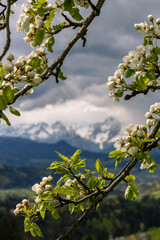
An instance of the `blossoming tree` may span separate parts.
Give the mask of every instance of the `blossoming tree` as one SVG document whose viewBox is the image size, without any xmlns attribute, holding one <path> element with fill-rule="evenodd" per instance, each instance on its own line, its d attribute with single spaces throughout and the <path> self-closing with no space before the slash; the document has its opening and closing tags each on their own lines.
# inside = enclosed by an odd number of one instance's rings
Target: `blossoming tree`
<svg viewBox="0 0 160 240">
<path fill-rule="evenodd" d="M 98 0 L 95 5 L 89 0 L 66 0 L 62 1 L 58 0 L 50 3 L 46 0 L 28 0 L 22 6 L 23 12 L 19 17 L 17 24 L 17 32 L 25 31 L 26 35 L 23 40 L 34 49 L 28 56 L 20 57 L 15 60 L 14 54 L 8 53 L 10 46 L 11 37 L 10 26 L 10 14 L 13 13 L 12 6 L 17 0 L 0 1 L 0 32 L 6 31 L 6 42 L 0 54 L 0 117 L 9 125 L 11 124 L 4 111 L 8 108 L 13 115 L 20 116 L 20 112 L 11 106 L 19 98 L 33 93 L 33 88 L 38 86 L 52 76 L 54 76 L 57 83 L 61 80 L 65 80 L 61 68 L 65 59 L 69 52 L 78 40 L 81 38 L 85 47 L 87 30 L 95 17 L 99 16 L 104 0 Z M 53 176 L 43 177 L 41 182 L 34 185 L 32 189 L 35 193 L 35 204 L 30 204 L 29 200 L 25 199 L 17 205 L 14 211 L 15 215 L 20 214 L 24 217 L 24 221 L 25 231 L 30 231 L 33 236 L 43 236 L 40 229 L 36 223 L 39 218 L 45 219 L 45 213 L 49 211 L 55 219 L 59 219 L 58 208 L 68 205 L 70 213 L 77 211 L 82 211 L 82 215 L 60 236 L 56 238 L 60 240 L 64 239 L 88 214 L 93 209 L 122 181 L 126 184 L 125 198 L 135 199 L 139 192 L 135 183 L 135 177 L 129 173 L 139 161 L 141 164 L 141 169 L 147 168 L 151 173 L 156 169 L 157 165 L 151 156 L 150 151 L 157 146 L 160 151 L 160 102 L 155 102 L 145 116 L 147 120 L 145 125 L 135 125 L 131 124 L 125 128 L 124 137 L 116 139 L 114 146 L 117 149 L 109 154 L 109 158 L 115 158 L 115 168 L 118 168 L 123 159 L 127 157 L 127 164 L 116 174 L 108 172 L 108 168 L 104 168 L 99 158 L 95 164 L 95 173 L 85 168 L 86 162 L 80 158 L 81 151 L 77 150 L 74 155 L 69 158 L 58 153 L 60 160 L 51 164 L 50 168 L 57 174 L 61 174 L 59 179 L 55 185 L 52 184 Z M 150 14 L 146 23 L 135 24 L 135 29 L 144 35 L 143 44 L 137 47 L 136 51 L 131 51 L 123 59 L 123 63 L 118 64 L 118 70 L 115 71 L 114 76 L 109 76 L 107 84 L 107 88 L 111 91 L 110 95 L 114 101 L 118 101 L 125 94 L 125 101 L 139 94 L 146 94 L 150 91 L 154 92 L 160 89 L 159 78 L 160 74 L 159 65 L 159 61 L 160 49 L 157 44 L 157 40 L 160 39 L 160 35 L 159 31 L 160 21 L 159 17 L 154 23 L 154 17 Z M 57 59 L 53 62 L 49 64 L 48 57 L 48 52 L 52 53 L 53 51 L 56 36 L 65 29 L 73 29 L 77 29 L 76 34 L 67 45 Z M 80 12 L 80 7 L 87 9 L 88 16 L 84 19 Z M 56 26 L 54 19 L 58 13 L 61 17 L 61 22 Z"/>
</svg>

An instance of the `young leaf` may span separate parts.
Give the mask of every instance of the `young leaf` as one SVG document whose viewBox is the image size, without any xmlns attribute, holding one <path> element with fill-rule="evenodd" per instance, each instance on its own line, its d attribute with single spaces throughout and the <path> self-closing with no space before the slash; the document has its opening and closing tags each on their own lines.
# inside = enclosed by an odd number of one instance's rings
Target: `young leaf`
<svg viewBox="0 0 160 240">
<path fill-rule="evenodd" d="M 135 181 L 135 176 L 131 175 L 127 175 L 125 178 L 125 180 L 129 183 L 131 183 Z"/>
<path fill-rule="evenodd" d="M 20 116 L 21 115 L 19 111 L 16 109 L 10 106 L 9 108 L 11 113 L 17 116 Z"/>
<path fill-rule="evenodd" d="M 114 176 L 114 174 L 112 173 L 107 173 L 106 177 L 109 179 L 112 179 Z"/>
<path fill-rule="evenodd" d="M 53 53 L 53 49 L 52 48 L 55 42 L 55 40 L 53 36 L 51 36 L 48 40 L 47 44 L 46 45 L 47 48 L 49 52 Z"/>
<path fill-rule="evenodd" d="M 71 10 L 72 8 L 72 7 L 76 6 L 75 5 L 73 0 L 64 0 L 64 10 L 67 11 Z"/>
<path fill-rule="evenodd" d="M 55 169 L 62 165 L 64 163 L 60 162 L 54 161 L 56 162 L 54 162 L 50 165 L 49 169 Z"/>
<path fill-rule="evenodd" d="M 57 174 L 61 174 L 64 173 L 65 174 L 69 174 L 71 172 L 69 170 L 61 166 L 59 166 L 56 171 Z"/>
<path fill-rule="evenodd" d="M 61 159 L 65 162 L 68 162 L 70 160 L 68 158 L 58 152 L 56 152 Z"/>
<path fill-rule="evenodd" d="M 73 19 L 78 20 L 76 21 L 80 21 L 84 18 L 80 15 L 79 10 L 78 8 L 71 8 L 69 11 L 69 12 Z"/>
<path fill-rule="evenodd" d="M 45 217 L 46 210 L 47 204 L 46 202 L 43 202 L 40 204 L 39 205 L 40 214 L 43 220 Z"/>
<path fill-rule="evenodd" d="M 55 9 L 51 11 L 50 12 L 48 17 L 47 15 L 46 26 L 47 30 L 49 30 L 51 23 L 55 15 L 55 11 L 56 13 Z"/>
<path fill-rule="evenodd" d="M 0 95 L 0 110 L 5 110 L 7 107 L 7 102 L 3 96 L 4 95 Z"/>
<path fill-rule="evenodd" d="M 26 217 L 24 220 L 24 228 L 25 232 L 30 231 L 31 226 L 31 222 L 29 217 Z"/>
<path fill-rule="evenodd" d="M 11 126 L 11 123 L 10 122 L 4 113 L 2 111 L 1 116 L 1 118 L 5 121 L 8 126 Z"/>
<path fill-rule="evenodd" d="M 6 86 L 3 90 L 3 95 L 5 99 L 7 102 L 8 103 L 12 103 L 14 98 L 14 94 L 11 88 L 11 86 L 7 85 L 9 86 Z"/>
<path fill-rule="evenodd" d="M 100 180 L 96 177 L 95 176 L 91 177 L 87 183 L 87 185 L 90 189 L 94 189 L 94 188 L 98 187 L 99 183 L 100 185 Z"/>
<path fill-rule="evenodd" d="M 98 158 L 96 161 L 95 167 L 96 165 L 96 169 L 99 174 L 102 174 L 103 173 L 103 169 L 104 169 L 102 164 L 100 160 Z"/>
<path fill-rule="evenodd" d="M 60 78 L 62 80 L 66 80 L 68 78 L 64 76 L 61 70 L 60 70 L 58 74 L 58 78 Z"/>
<path fill-rule="evenodd" d="M 38 45 L 40 45 L 43 41 L 45 34 L 45 30 L 43 29 L 38 29 L 36 32 L 35 36 L 35 40 Z"/>
<path fill-rule="evenodd" d="M 112 158 L 117 157 L 120 153 L 121 155 L 121 150 L 115 150 L 109 153 L 109 157 Z"/>
<path fill-rule="evenodd" d="M 125 72 L 125 77 L 128 78 L 132 76 L 133 74 L 134 76 L 135 70 L 128 68 L 127 69 Z"/>
<path fill-rule="evenodd" d="M 31 223 L 31 226 L 30 231 L 33 237 L 40 236 L 38 237 L 43 237 L 42 233 L 40 229 L 37 225 L 36 223 Z"/>
</svg>

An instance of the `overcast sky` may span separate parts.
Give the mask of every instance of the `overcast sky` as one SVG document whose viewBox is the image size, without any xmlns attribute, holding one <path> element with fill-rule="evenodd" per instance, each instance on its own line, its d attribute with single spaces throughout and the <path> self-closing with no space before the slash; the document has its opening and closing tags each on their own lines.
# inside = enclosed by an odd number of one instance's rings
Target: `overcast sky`
<svg viewBox="0 0 160 240">
<path fill-rule="evenodd" d="M 85 48 L 82 48 L 82 41 L 78 42 L 69 54 L 64 63 L 62 70 L 67 77 L 66 81 L 61 82 L 57 85 L 54 79 L 49 79 L 39 87 L 35 89 L 35 93 L 31 96 L 22 98 L 15 104 L 21 111 L 22 115 L 20 118 L 14 117 L 10 117 L 12 124 L 21 123 L 36 123 L 42 121 L 46 122 L 50 124 L 56 121 L 61 121 L 64 123 L 78 123 L 83 124 L 87 123 L 102 122 L 111 115 L 126 124 L 131 123 L 145 123 L 144 114 L 148 110 L 150 105 L 159 100 L 158 95 L 150 94 L 149 97 L 141 96 L 126 102 L 122 98 L 120 103 L 114 103 L 108 95 L 109 92 L 106 88 L 107 77 L 113 74 L 121 60 L 130 50 L 135 50 L 136 46 L 142 43 L 143 35 L 139 34 L 134 28 L 134 24 L 147 20 L 148 14 L 153 14 L 156 18 L 160 17 L 160 0 L 107 0 L 102 10 L 101 15 L 94 20 L 87 33 L 87 43 Z M 18 56 L 28 54 L 32 49 L 21 39 L 24 35 L 20 33 L 16 33 L 15 26 L 15 22 L 18 17 L 20 9 L 20 1 L 18 1 L 15 15 L 12 21 L 12 44 L 11 52 Z M 65 45 L 68 40 L 72 38 L 73 34 L 72 32 L 65 31 L 65 34 L 60 36 L 55 45 L 55 52 L 51 59 L 58 55 Z M 3 42 L 4 38 L 4 34 L 0 36 L 1 45 Z"/>
</svg>

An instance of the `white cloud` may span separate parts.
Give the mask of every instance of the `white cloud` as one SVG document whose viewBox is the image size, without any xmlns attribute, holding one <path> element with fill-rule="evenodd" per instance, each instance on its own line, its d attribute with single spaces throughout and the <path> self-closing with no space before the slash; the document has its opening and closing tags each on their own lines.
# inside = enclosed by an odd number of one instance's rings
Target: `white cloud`
<svg viewBox="0 0 160 240">
<path fill-rule="evenodd" d="M 118 119 L 122 122 L 128 123 L 128 119 L 126 119 L 126 116 L 129 112 L 129 120 L 130 122 L 132 118 L 133 120 L 134 113 L 131 111 L 128 112 L 128 110 L 126 107 L 117 105 L 117 104 L 113 105 L 111 110 L 111 106 L 97 106 L 89 102 L 84 99 L 78 99 L 77 101 L 71 100 L 67 101 L 62 104 L 58 104 L 54 105 L 49 104 L 44 107 L 40 108 L 38 108 L 28 111 L 21 111 L 21 117 L 14 117 L 13 115 L 9 114 L 9 118 L 12 123 L 12 124 L 23 123 L 36 123 L 41 121 L 45 122 L 49 124 L 53 123 L 53 122 L 61 120 L 64 123 L 75 123 L 86 124 L 104 121 L 104 119 L 109 118 L 107 117 L 112 116 Z"/>
</svg>

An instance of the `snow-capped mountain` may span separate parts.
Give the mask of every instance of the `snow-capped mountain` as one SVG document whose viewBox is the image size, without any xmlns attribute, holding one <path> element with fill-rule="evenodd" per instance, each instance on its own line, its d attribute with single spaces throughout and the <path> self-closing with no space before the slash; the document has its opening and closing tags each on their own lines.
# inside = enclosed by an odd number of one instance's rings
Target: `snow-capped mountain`
<svg viewBox="0 0 160 240">
<path fill-rule="evenodd" d="M 103 122 L 92 124 L 87 126 L 71 125 L 65 126 L 60 122 L 56 122 L 51 125 L 41 122 L 37 124 L 22 124 L 14 126 L 9 127 L 5 125 L 0 125 L 0 136 L 4 136 L 17 137 L 25 138 L 33 140 L 40 142 L 51 143 L 55 143 L 59 141 L 63 140 L 76 147 L 92 151 L 102 151 L 110 147 L 112 142 L 113 138 L 119 134 L 121 127 L 120 122 L 112 117 L 110 117 Z"/>
</svg>

